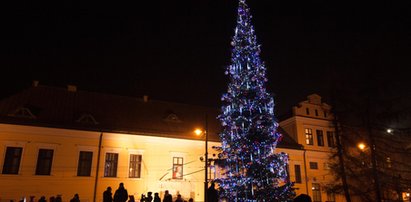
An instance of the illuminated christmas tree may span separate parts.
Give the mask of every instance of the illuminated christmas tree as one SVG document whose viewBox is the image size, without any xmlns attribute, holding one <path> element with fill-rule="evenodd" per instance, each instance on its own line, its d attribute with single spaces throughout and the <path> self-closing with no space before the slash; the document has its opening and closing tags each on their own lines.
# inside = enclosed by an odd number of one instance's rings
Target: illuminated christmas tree
<svg viewBox="0 0 411 202">
<path fill-rule="evenodd" d="M 231 63 L 226 72 L 230 80 L 227 93 L 222 96 L 222 113 L 219 117 L 223 130 L 220 136 L 222 143 L 219 164 L 224 170 L 224 177 L 218 180 L 221 190 L 220 196 L 231 202 L 262 201 L 270 202 L 281 201 L 290 201 L 294 195 L 292 184 L 288 179 L 287 173 L 288 155 L 284 153 L 275 153 L 276 148 L 282 136 L 277 131 L 278 124 L 274 115 L 274 99 L 266 90 L 266 68 L 260 58 L 260 47 L 257 43 L 253 27 L 251 23 L 251 17 L 249 9 L 244 0 L 239 1 L 237 24 L 232 42 L 233 49 Z"/>
</svg>

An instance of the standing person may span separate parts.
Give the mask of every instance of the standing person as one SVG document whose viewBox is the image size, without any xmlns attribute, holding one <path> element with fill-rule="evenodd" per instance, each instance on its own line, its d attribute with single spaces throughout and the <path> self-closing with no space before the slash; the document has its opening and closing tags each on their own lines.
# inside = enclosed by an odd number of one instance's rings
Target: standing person
<svg viewBox="0 0 411 202">
<path fill-rule="evenodd" d="M 216 183 L 212 182 L 210 187 L 208 188 L 207 193 L 207 199 L 208 201 L 206 202 L 218 202 L 218 192 L 215 188 L 215 184 Z"/>
<path fill-rule="evenodd" d="M 298 195 L 296 198 L 295 197 L 293 201 L 296 202 L 312 202 L 311 197 L 309 195 L 303 194 Z"/>
<path fill-rule="evenodd" d="M 152 202 L 161 202 L 161 200 L 159 196 L 159 193 L 155 192 L 157 193 L 154 193 L 154 201 Z"/>
<path fill-rule="evenodd" d="M 46 202 L 46 200 L 45 196 L 41 196 L 41 198 L 37 201 L 40 202 Z"/>
<path fill-rule="evenodd" d="M 113 202 L 112 192 L 112 188 L 110 187 L 111 186 L 107 187 L 106 191 L 103 192 L 103 202 Z"/>
<path fill-rule="evenodd" d="M 152 202 L 153 199 L 152 192 L 148 192 L 147 195 L 146 200 L 145 198 L 145 202 Z"/>
<path fill-rule="evenodd" d="M 57 195 L 55 199 L 55 202 L 62 202 L 62 196 L 61 195 Z"/>
<path fill-rule="evenodd" d="M 183 202 L 183 200 L 180 194 L 178 194 L 176 199 L 175 202 Z"/>
<path fill-rule="evenodd" d="M 114 200 L 112 201 L 117 202 L 126 202 L 128 198 L 128 193 L 126 189 L 125 190 L 124 185 L 125 184 L 121 183 L 120 182 L 119 187 L 115 192 L 114 196 Z"/>
<path fill-rule="evenodd" d="M 72 199 L 71 198 L 70 202 L 80 202 L 79 195 L 76 193 Z"/>
<path fill-rule="evenodd" d="M 170 192 L 167 190 L 165 190 L 165 196 L 164 194 L 163 202 L 172 202 L 172 195 L 168 193 Z"/>
</svg>

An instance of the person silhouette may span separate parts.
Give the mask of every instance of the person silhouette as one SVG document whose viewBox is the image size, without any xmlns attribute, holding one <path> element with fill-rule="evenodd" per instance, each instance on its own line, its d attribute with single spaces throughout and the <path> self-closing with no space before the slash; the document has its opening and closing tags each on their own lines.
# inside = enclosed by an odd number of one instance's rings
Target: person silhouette
<svg viewBox="0 0 411 202">
<path fill-rule="evenodd" d="M 207 202 L 218 202 L 218 192 L 215 188 L 215 184 L 213 181 L 207 191 Z"/>
<path fill-rule="evenodd" d="M 159 193 L 155 192 L 157 193 L 154 193 L 154 201 L 152 202 L 161 202 L 161 200 L 159 196 Z"/>
<path fill-rule="evenodd" d="M 309 195 L 303 194 L 298 195 L 296 198 L 294 198 L 293 202 L 312 202 L 311 197 Z"/>
<path fill-rule="evenodd" d="M 103 202 L 113 202 L 112 192 L 112 188 L 110 187 L 111 186 L 107 187 L 106 191 L 103 192 Z"/>
<path fill-rule="evenodd" d="M 76 193 L 72 199 L 71 198 L 70 202 L 80 202 L 79 195 Z"/>
<path fill-rule="evenodd" d="M 165 190 L 165 196 L 164 194 L 163 202 L 172 202 L 172 195 L 168 193 L 170 192 L 167 190 Z"/>
<path fill-rule="evenodd" d="M 114 196 L 114 200 L 112 201 L 117 202 L 126 202 L 128 198 L 128 193 L 126 189 L 125 190 L 124 185 L 125 184 L 121 183 L 120 182 L 119 187 L 115 192 Z"/>
</svg>

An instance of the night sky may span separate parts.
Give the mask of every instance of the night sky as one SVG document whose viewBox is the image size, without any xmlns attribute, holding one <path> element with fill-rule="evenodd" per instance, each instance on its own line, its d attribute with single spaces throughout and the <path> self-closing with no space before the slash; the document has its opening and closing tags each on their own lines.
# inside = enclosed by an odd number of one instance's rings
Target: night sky
<svg viewBox="0 0 411 202">
<path fill-rule="evenodd" d="M 47 1 L 17 2 L 2 6 L 1 33 L 1 61 L 2 73 L 0 97 L 4 98 L 30 86 L 33 80 L 39 80 L 40 84 L 65 87 L 68 83 L 77 85 L 79 90 L 93 91 L 138 97 L 148 95 L 155 99 L 219 107 L 221 94 L 226 90 L 227 78 L 224 73 L 226 66 L 230 64 L 230 43 L 236 22 L 236 0 L 173 0 L 169 1 L 135 1 L 131 2 L 111 1 L 106 3 L 101 1 Z M 411 60 L 411 1 L 375 2 L 370 3 L 322 1 L 294 1 L 248 0 L 258 41 L 262 46 L 262 58 L 268 69 L 268 87 L 275 97 L 278 113 L 282 113 L 312 93 L 326 94 L 331 81 L 337 78 L 344 81 L 378 78 L 386 82 L 394 82 L 402 88 L 402 92 L 409 92 Z"/>
</svg>

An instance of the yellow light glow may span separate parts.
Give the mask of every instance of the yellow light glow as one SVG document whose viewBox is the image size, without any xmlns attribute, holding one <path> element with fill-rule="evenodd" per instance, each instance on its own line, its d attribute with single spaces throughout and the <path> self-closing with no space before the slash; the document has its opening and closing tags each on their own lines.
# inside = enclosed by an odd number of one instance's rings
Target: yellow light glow
<svg viewBox="0 0 411 202">
<path fill-rule="evenodd" d="M 360 143 L 359 142 L 358 147 L 360 150 L 364 150 L 366 146 L 364 143 Z"/>
<path fill-rule="evenodd" d="M 204 132 L 200 129 L 195 129 L 194 132 L 198 137 L 200 135 Z"/>
</svg>

